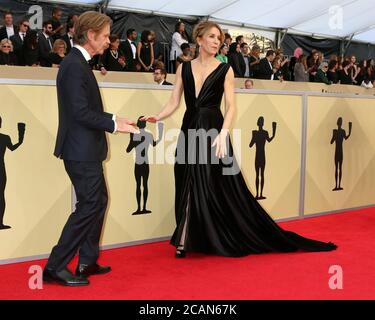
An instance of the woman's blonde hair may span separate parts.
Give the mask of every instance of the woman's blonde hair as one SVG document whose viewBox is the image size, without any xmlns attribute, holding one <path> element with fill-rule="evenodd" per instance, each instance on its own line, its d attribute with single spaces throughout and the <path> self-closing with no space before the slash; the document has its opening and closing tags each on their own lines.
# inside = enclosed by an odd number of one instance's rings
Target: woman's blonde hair
<svg viewBox="0 0 375 320">
<path fill-rule="evenodd" d="M 0 45 L 1 47 L 6 44 L 9 44 L 10 46 L 10 50 L 12 53 L 13 49 L 13 45 L 11 41 L 12 40 L 10 40 L 6 38 L 5 38 L 1 40 Z"/>
<path fill-rule="evenodd" d="M 58 39 L 54 42 L 53 47 L 53 52 L 56 53 L 57 53 L 58 47 L 62 46 L 60 45 L 64 46 L 64 52 L 66 52 L 67 46 L 64 40 L 60 39 Z"/>
<path fill-rule="evenodd" d="M 203 21 L 205 22 L 200 22 L 200 23 L 196 25 L 193 31 L 193 41 L 198 44 L 197 42 L 197 38 L 200 38 L 211 29 L 213 28 L 217 28 L 219 30 L 220 34 L 220 46 L 224 43 L 225 35 L 221 28 L 218 24 L 211 21 Z"/>
<path fill-rule="evenodd" d="M 87 33 L 90 29 L 96 33 L 100 33 L 106 25 L 112 25 L 112 20 L 106 15 L 98 12 L 92 11 L 87 11 L 80 15 L 74 25 L 75 34 L 74 37 L 74 42 L 79 45 L 83 45 L 88 42 Z"/>
</svg>

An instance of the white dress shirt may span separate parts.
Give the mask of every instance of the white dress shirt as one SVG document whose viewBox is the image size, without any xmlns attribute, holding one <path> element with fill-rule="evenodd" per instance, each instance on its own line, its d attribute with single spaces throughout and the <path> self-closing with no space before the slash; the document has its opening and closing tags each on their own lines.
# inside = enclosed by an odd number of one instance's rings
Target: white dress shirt
<svg viewBox="0 0 375 320">
<path fill-rule="evenodd" d="M 8 27 L 7 25 L 6 30 L 8 37 L 8 39 L 15 34 L 14 31 L 14 27 L 12 26 Z"/>
<path fill-rule="evenodd" d="M 136 57 L 136 51 L 137 49 L 135 45 L 133 44 L 134 42 L 129 39 L 127 39 L 129 43 L 133 53 L 133 58 L 135 61 Z"/>
</svg>

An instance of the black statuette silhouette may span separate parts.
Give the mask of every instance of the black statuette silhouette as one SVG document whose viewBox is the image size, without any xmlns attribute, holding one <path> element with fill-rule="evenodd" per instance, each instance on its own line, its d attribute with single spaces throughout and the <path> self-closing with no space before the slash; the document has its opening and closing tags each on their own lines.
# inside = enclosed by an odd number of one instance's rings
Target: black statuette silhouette
<svg viewBox="0 0 375 320">
<path fill-rule="evenodd" d="M 335 143 L 336 144 L 335 149 L 335 156 L 334 160 L 335 166 L 335 189 L 334 187 L 332 191 L 340 191 L 344 189 L 341 186 L 342 175 L 343 155 L 343 145 L 344 139 L 346 140 L 350 137 L 352 129 L 352 122 L 349 122 L 349 132 L 347 136 L 346 133 L 344 129 L 342 129 L 343 120 L 340 116 L 337 121 L 337 124 L 338 128 L 333 130 L 333 134 L 332 138 L 330 142 L 331 144 Z"/>
<path fill-rule="evenodd" d="M 154 148 L 162 139 L 164 125 L 160 121 L 158 124 L 158 140 L 155 141 L 151 133 L 145 131 L 146 125 L 146 121 L 140 121 L 142 116 L 138 118 L 137 126 L 140 130 L 140 134 L 130 134 L 130 140 L 128 146 L 126 150 L 127 153 L 131 152 L 134 147 L 136 155 L 134 173 L 136 181 L 136 192 L 137 210 L 131 214 L 134 215 L 148 214 L 153 212 L 147 209 L 148 189 L 148 180 L 150 171 L 149 166 L 148 151 L 151 144 Z M 141 211 L 141 186 L 143 180 L 143 208 Z"/>
<path fill-rule="evenodd" d="M 26 127 L 25 123 L 18 123 L 18 143 L 13 145 L 9 136 L 0 133 L 0 230 L 10 229 L 11 227 L 7 225 L 4 225 L 4 217 L 6 205 L 5 196 L 5 190 L 7 179 L 5 167 L 5 155 L 6 149 L 13 151 L 17 149 L 23 142 L 25 133 L 25 127 Z M 2 125 L 2 119 L 0 116 L 0 129 Z"/>
<path fill-rule="evenodd" d="M 264 123 L 264 117 L 260 116 L 258 119 L 257 123 L 259 130 L 252 130 L 252 139 L 249 145 L 250 149 L 255 143 L 256 149 L 255 163 L 256 181 L 256 195 L 255 200 L 263 200 L 267 198 L 263 196 L 264 180 L 264 174 L 266 163 L 265 148 L 265 144 L 267 141 L 270 142 L 274 139 L 276 132 L 277 123 L 272 121 L 272 137 L 269 137 L 269 132 L 263 129 Z"/>
</svg>

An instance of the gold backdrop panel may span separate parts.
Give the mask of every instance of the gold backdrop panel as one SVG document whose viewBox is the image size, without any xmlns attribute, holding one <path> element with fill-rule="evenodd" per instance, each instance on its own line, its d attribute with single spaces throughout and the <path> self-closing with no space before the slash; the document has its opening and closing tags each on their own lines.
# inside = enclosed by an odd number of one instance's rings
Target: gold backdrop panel
<svg viewBox="0 0 375 320">
<path fill-rule="evenodd" d="M 236 94 L 237 102 L 237 113 L 234 127 L 241 130 L 241 168 L 248 186 L 255 197 L 256 193 L 256 176 L 255 165 L 256 149 L 262 145 L 249 147 L 253 131 L 258 129 L 257 123 L 260 116 L 264 118 L 264 130 L 268 131 L 268 136 L 272 137 L 272 122 L 276 122 L 276 133 L 274 139 L 270 142 L 265 142 L 265 153 L 264 190 L 263 194 L 266 199 L 259 202 L 274 219 L 295 217 L 299 215 L 301 149 L 301 108 L 302 98 L 297 96 L 255 94 L 240 94 Z M 234 149 L 238 150 L 238 144 L 234 142 Z"/>
<path fill-rule="evenodd" d="M 7 179 L 5 193 L 6 205 L 4 223 L 13 227 L 7 230 L 0 230 L 0 260 L 31 256 L 49 253 L 52 247 L 56 242 L 69 213 L 71 206 L 71 186 L 63 167 L 63 163 L 55 158 L 53 154 L 57 124 L 57 112 L 56 91 L 55 87 L 42 86 L 0 85 L 0 93 L 2 125 L 0 133 L 9 136 L 13 144 L 18 143 L 18 136 L 17 123 L 26 123 L 24 142 L 13 152 L 8 149 L 5 152 L 5 164 Z"/>
<path fill-rule="evenodd" d="M 305 214 L 310 214 L 366 206 L 374 204 L 375 174 L 375 127 L 373 121 L 375 117 L 375 99 L 340 98 L 332 97 L 308 97 L 307 149 L 305 203 Z M 341 190 L 336 190 L 336 168 L 337 166 L 337 182 L 339 182 L 341 164 L 342 170 Z M 338 130 L 338 119 L 342 117 L 342 128 Z M 352 123 L 352 131 L 349 137 L 349 122 Z"/>
</svg>

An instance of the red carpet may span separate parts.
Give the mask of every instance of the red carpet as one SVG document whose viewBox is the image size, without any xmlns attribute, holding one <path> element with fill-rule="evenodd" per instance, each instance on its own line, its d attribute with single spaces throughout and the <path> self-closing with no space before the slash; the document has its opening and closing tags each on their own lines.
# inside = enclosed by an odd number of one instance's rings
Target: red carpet
<svg viewBox="0 0 375 320">
<path fill-rule="evenodd" d="M 28 269 L 30 265 L 39 264 L 44 267 L 46 261 L 40 261 L 0 266 L 1 275 L 0 282 L 0 299 L 152 299 L 247 299 L 375 299 L 375 208 L 352 212 L 282 223 L 283 228 L 297 232 L 309 237 L 327 241 L 334 241 L 340 248 L 334 252 L 314 253 L 271 254 L 254 255 L 243 258 L 228 258 L 193 254 L 182 260 L 174 259 L 174 248 L 166 242 L 157 243 L 101 252 L 100 263 L 112 265 L 113 271 L 108 275 L 91 277 L 91 285 L 87 287 L 71 288 L 45 284 L 43 290 L 31 290 L 28 286 Z M 331 265 L 340 265 L 343 270 L 343 290 L 331 290 L 327 284 L 331 276 L 328 271 Z"/>
</svg>

